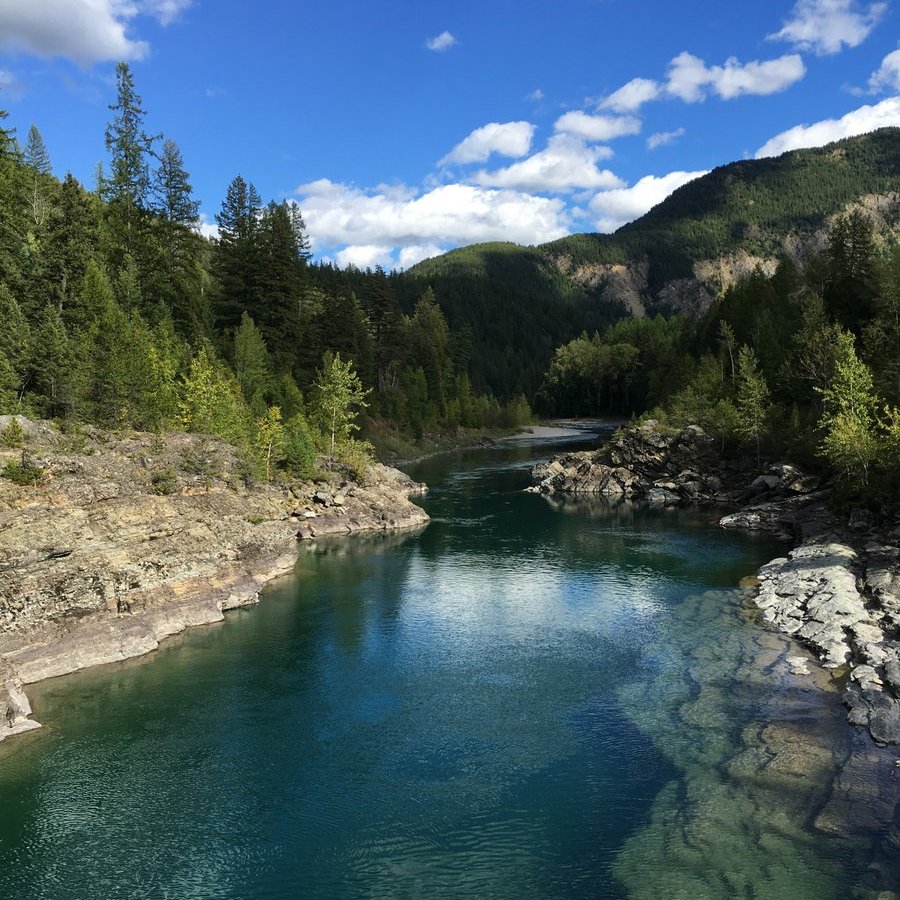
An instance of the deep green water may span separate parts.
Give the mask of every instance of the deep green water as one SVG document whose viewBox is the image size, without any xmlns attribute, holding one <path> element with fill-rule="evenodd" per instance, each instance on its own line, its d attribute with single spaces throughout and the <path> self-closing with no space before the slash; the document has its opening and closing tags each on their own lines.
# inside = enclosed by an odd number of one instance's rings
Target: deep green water
<svg viewBox="0 0 900 900">
<path fill-rule="evenodd" d="M 773 541 L 718 530 L 715 512 L 656 511 L 573 503 L 558 507 L 523 491 L 528 465 L 548 447 L 522 445 L 439 458 L 413 471 L 433 486 L 423 504 L 434 519 L 424 532 L 348 539 L 302 548 L 295 576 L 267 590 L 260 606 L 232 613 L 223 624 L 180 635 L 147 659 L 87 671 L 30 690 L 42 732 L 0 747 L 0 896 L 1 900 L 124 898 L 253 898 L 428 897 L 525 898 L 843 898 L 860 878 L 865 855 L 846 841 L 815 832 L 811 823 L 842 749 L 820 723 L 839 720 L 836 695 L 792 690 L 778 676 L 791 645 L 754 624 L 735 585 L 783 548 Z M 780 745 L 821 737 L 807 767 L 778 754 Z"/>
</svg>

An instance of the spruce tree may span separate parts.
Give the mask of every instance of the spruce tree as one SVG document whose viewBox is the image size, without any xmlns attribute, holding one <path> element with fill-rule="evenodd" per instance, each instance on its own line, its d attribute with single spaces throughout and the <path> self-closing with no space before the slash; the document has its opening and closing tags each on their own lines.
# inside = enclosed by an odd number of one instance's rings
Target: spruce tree
<svg viewBox="0 0 900 900">
<path fill-rule="evenodd" d="M 272 364 L 264 339 L 250 316 L 246 312 L 242 314 L 241 324 L 234 336 L 234 363 L 235 373 L 245 399 L 254 413 L 260 416 L 264 413 L 267 401 L 272 390 Z"/>
<path fill-rule="evenodd" d="M 8 118 L 8 112 L 0 107 L 0 160 L 6 159 L 17 160 L 19 156 L 18 143 L 15 136 L 15 128 L 7 128 L 4 123 Z"/>
<path fill-rule="evenodd" d="M 242 313 L 247 312 L 254 318 L 257 312 L 258 290 L 259 223 L 261 211 L 261 202 L 255 187 L 238 175 L 230 183 L 220 211 L 215 217 L 220 232 L 214 258 L 214 269 L 219 282 L 219 294 L 213 309 L 218 327 L 226 331 L 239 327 Z"/>
<path fill-rule="evenodd" d="M 116 65 L 117 102 L 108 108 L 115 114 L 106 129 L 106 146 L 111 158 L 111 173 L 103 188 L 109 203 L 110 228 L 114 249 L 121 254 L 130 253 L 138 259 L 141 249 L 143 216 L 146 210 L 150 183 L 148 157 L 154 140 L 144 132 L 145 111 L 141 105 L 142 101 L 136 90 L 133 76 L 127 63 L 121 62 Z M 116 268 L 121 260 L 115 259 Z"/>
<path fill-rule="evenodd" d="M 875 427 L 875 414 L 878 403 L 874 391 L 871 371 L 857 356 L 853 334 L 842 330 L 838 335 L 833 379 L 823 393 L 824 411 L 819 424 L 826 434 L 819 451 L 852 485 L 863 486 L 868 484 L 869 468 L 879 452 Z"/>
<path fill-rule="evenodd" d="M 291 207 L 286 203 L 278 204 L 271 202 L 265 210 L 260 221 L 257 262 L 258 270 L 255 280 L 261 301 L 258 306 L 257 314 L 260 329 L 280 371 L 290 371 L 293 367 L 300 338 L 300 312 L 303 257 L 291 216 Z"/>
<path fill-rule="evenodd" d="M 52 167 L 49 154 L 42 136 L 36 125 L 32 124 L 29 130 L 23 154 L 23 162 L 32 168 L 36 173 L 46 175 L 52 174 Z"/>
<path fill-rule="evenodd" d="M 767 432 L 767 422 L 771 405 L 769 389 L 763 376 L 759 369 L 759 364 L 755 352 L 749 346 L 742 346 L 738 354 L 738 360 L 736 386 L 736 405 L 740 423 L 739 427 L 741 435 L 755 443 L 758 461 L 760 456 L 760 447 L 762 438 Z"/>
</svg>

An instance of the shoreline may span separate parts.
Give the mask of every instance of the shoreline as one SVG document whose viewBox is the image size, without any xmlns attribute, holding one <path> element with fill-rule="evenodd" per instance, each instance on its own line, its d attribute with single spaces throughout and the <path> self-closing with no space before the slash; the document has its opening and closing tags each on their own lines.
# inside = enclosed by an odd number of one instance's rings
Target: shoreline
<svg viewBox="0 0 900 900">
<path fill-rule="evenodd" d="M 0 478 L 0 742 L 40 728 L 34 719 L 24 686 L 96 666 L 153 653 L 163 640 L 188 628 L 222 621 L 226 611 L 258 602 L 261 587 L 293 570 L 299 558 L 299 543 L 330 535 L 407 530 L 425 526 L 429 516 L 409 498 L 427 490 L 396 469 L 374 463 L 361 483 L 330 473 L 317 481 L 244 485 L 233 447 L 212 439 L 176 433 L 165 435 L 91 433 L 89 445 L 73 447 L 48 424 L 28 422 L 28 451 L 47 474 L 42 486 L 19 486 Z M 157 490 L 159 472 L 165 473 L 165 491 Z M 20 452 L 0 450 L 1 457 Z"/>
</svg>

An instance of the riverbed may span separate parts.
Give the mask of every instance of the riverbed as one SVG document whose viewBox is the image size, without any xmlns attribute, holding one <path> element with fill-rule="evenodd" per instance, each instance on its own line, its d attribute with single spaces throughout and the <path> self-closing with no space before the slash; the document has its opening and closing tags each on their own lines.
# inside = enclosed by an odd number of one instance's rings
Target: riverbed
<svg viewBox="0 0 900 900">
<path fill-rule="evenodd" d="M 485 897 L 498 898 L 838 898 L 878 881 L 878 831 L 850 830 L 833 807 L 831 786 L 852 744 L 836 687 L 825 673 L 791 674 L 804 650 L 761 626 L 739 582 L 785 548 L 778 540 L 720 530 L 717 511 L 660 510 L 590 501 L 557 503 L 525 492 L 529 466 L 561 445 L 533 439 L 426 460 L 410 472 L 432 488 L 421 502 L 433 519 L 426 529 L 401 534 L 342 538 L 302 547 L 294 574 L 268 587 L 259 606 L 233 612 L 224 623 L 179 635 L 151 657 L 78 673 L 30 688 L 35 714 L 45 728 L 0 750 L 0 898 L 56 900 L 107 898 Z"/>
</svg>

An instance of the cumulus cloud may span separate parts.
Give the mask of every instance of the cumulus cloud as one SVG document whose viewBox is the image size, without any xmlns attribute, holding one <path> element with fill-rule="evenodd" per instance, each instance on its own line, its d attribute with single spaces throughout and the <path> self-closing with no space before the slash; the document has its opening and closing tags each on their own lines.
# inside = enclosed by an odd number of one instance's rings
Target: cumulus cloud
<svg viewBox="0 0 900 900">
<path fill-rule="evenodd" d="M 580 111 L 574 111 L 565 114 L 556 120 L 554 127 L 556 131 L 573 135 L 588 141 L 607 141 L 623 136 L 637 134 L 641 129 L 641 121 L 634 116 L 615 116 L 593 115 Z"/>
<path fill-rule="evenodd" d="M 838 53 L 845 47 L 856 47 L 866 39 L 886 11 L 888 5 L 882 1 L 865 6 L 861 5 L 855 0 L 797 0 L 789 18 L 780 31 L 768 36 L 768 40 L 781 40 L 789 42 L 798 49 L 822 55 Z"/>
<path fill-rule="evenodd" d="M 315 251 L 337 250 L 337 260 L 363 266 L 377 263 L 407 266 L 446 247 L 492 240 L 506 240 L 528 244 L 553 240 L 568 233 L 568 217 L 562 200 L 537 197 L 515 191 L 486 189 L 472 185 L 454 184 L 444 185 L 425 192 L 382 188 L 368 191 L 322 179 L 299 187 L 297 192 Z M 387 258 L 395 251 L 400 254 L 395 262 Z"/>
<path fill-rule="evenodd" d="M 653 150 L 659 147 L 668 145 L 673 143 L 685 135 L 685 128 L 681 127 L 671 131 L 654 133 L 647 138 L 646 145 L 649 150 Z"/>
<path fill-rule="evenodd" d="M 82 65 L 106 60 L 139 59 L 146 57 L 149 48 L 146 41 L 136 39 L 128 32 L 133 20 L 140 15 L 152 16 L 164 25 L 170 24 L 190 4 L 191 0 L 65 0 L 33 0 L 29 3 L 16 0 L 0 0 L 0 49 L 21 50 L 45 57 L 67 57 Z"/>
<path fill-rule="evenodd" d="M 426 41 L 426 47 L 430 50 L 436 52 L 444 52 L 458 43 L 456 37 L 450 32 L 445 30 L 438 35 Z"/>
<path fill-rule="evenodd" d="M 492 171 L 480 170 L 473 178 L 478 185 L 524 191 L 563 193 L 578 189 L 601 189 L 619 187 L 624 183 L 609 170 L 599 168 L 597 162 L 612 155 L 612 150 L 603 146 L 588 146 L 584 140 L 572 134 L 557 134 L 552 137 L 545 149 L 507 167 Z"/>
<path fill-rule="evenodd" d="M 453 163 L 466 164 L 485 161 L 494 153 L 508 157 L 517 158 L 526 155 L 531 147 L 535 128 L 531 123 L 523 121 L 502 123 L 490 123 L 474 130 L 439 161 L 439 166 Z"/>
<path fill-rule="evenodd" d="M 821 146 L 843 138 L 864 134 L 883 127 L 891 126 L 900 127 L 900 97 L 892 97 L 874 105 L 865 105 L 837 119 L 824 120 L 810 125 L 798 125 L 777 135 L 765 143 L 756 153 L 757 158 L 775 156 L 790 150 Z"/>
<path fill-rule="evenodd" d="M 732 99 L 742 95 L 767 95 L 783 91 L 804 77 L 806 70 L 800 55 L 793 54 L 762 62 L 754 61 L 742 64 L 735 58 L 730 58 L 721 66 L 707 66 L 703 60 L 684 51 L 670 62 L 666 87 L 668 93 L 690 103 L 703 101 L 710 89 L 723 99 Z"/>
<path fill-rule="evenodd" d="M 601 102 L 600 107 L 622 113 L 638 111 L 643 104 L 658 99 L 662 93 L 662 86 L 654 80 L 643 78 L 635 78 L 624 85 Z"/>
<path fill-rule="evenodd" d="M 598 193 L 590 202 L 590 210 L 596 217 L 596 227 L 602 232 L 610 232 L 642 215 L 663 200 L 679 187 L 705 174 L 705 170 L 692 172 L 676 171 L 660 177 L 650 175 L 642 178 L 632 186 Z"/>
<path fill-rule="evenodd" d="M 869 80 L 869 88 L 874 94 L 886 91 L 893 91 L 900 92 L 900 50 L 895 50 L 884 58 L 878 70 L 872 74 Z"/>
</svg>

